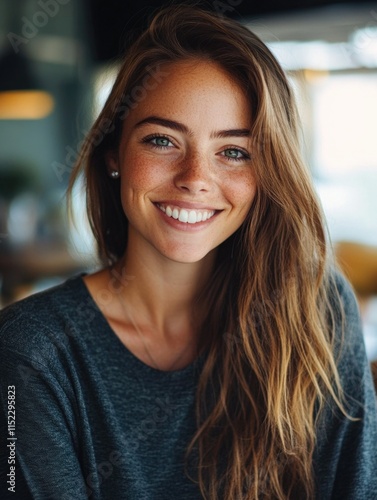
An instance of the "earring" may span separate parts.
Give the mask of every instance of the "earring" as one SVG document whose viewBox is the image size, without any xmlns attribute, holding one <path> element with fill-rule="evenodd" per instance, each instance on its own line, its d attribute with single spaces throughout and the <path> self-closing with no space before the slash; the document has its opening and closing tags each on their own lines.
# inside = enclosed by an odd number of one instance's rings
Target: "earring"
<svg viewBox="0 0 377 500">
<path fill-rule="evenodd" d="M 111 174 L 110 174 L 113 179 L 115 179 L 119 177 L 119 172 L 115 170 L 111 171 Z"/>
</svg>

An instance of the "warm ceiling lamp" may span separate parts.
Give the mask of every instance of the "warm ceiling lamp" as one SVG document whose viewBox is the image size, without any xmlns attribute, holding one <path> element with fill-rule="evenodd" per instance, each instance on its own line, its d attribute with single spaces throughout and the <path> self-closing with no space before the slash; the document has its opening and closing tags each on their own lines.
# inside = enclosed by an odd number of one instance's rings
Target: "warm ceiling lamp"
<svg viewBox="0 0 377 500">
<path fill-rule="evenodd" d="M 49 115 L 52 111 L 54 107 L 54 100 L 51 94 L 42 90 L 33 77 L 29 60 L 20 53 L 17 54 L 13 51 L 8 51 L 0 60 L 0 119 L 13 120 L 34 120 L 43 118 Z"/>
<path fill-rule="evenodd" d="M 16 90 L 14 91 L 6 91 L 0 92 L 0 119 L 13 120 L 17 119 L 21 120 L 40 119 L 47 117 L 52 112 L 54 105 L 54 101 L 51 95 L 45 91 L 31 90 Z"/>
</svg>

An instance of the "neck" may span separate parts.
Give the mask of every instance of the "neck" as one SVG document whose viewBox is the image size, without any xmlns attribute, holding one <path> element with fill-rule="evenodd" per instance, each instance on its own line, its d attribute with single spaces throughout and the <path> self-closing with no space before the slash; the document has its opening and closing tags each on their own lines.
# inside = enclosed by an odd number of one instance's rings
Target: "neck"
<svg viewBox="0 0 377 500">
<path fill-rule="evenodd" d="M 199 262 L 191 263 L 181 263 L 172 261 L 152 252 L 145 256 L 145 250 L 141 252 L 130 244 L 124 256 L 111 270 L 111 274 L 121 283 L 118 287 L 119 298 L 127 303 L 127 307 L 131 310 L 136 322 L 152 327 L 156 335 L 167 342 L 174 337 L 191 337 L 199 328 L 205 313 L 205 304 L 196 302 L 197 297 L 209 279 L 213 269 L 215 251 L 209 254 Z"/>
</svg>

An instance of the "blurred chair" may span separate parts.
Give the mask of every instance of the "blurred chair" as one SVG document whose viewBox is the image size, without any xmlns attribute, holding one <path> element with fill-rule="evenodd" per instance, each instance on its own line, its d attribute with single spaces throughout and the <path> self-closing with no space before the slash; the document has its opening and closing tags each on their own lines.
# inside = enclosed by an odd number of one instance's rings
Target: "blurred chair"
<svg viewBox="0 0 377 500">
<path fill-rule="evenodd" d="M 377 295 L 377 247 L 362 244 L 353 242 L 341 241 L 335 244 L 335 253 L 338 263 L 353 286 L 358 298 L 362 299 Z"/>
</svg>

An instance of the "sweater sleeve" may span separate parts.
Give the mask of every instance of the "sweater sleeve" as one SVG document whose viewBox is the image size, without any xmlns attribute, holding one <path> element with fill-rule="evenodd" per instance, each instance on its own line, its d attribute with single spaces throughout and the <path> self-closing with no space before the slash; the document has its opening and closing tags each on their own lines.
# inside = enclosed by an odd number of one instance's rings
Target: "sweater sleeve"
<svg viewBox="0 0 377 500">
<path fill-rule="evenodd" d="M 377 417 L 376 396 L 374 390 L 369 363 L 367 359 L 358 308 L 355 297 L 348 284 L 342 277 L 337 276 L 337 286 L 343 304 L 345 315 L 345 328 L 343 340 L 340 347 L 338 369 L 345 397 L 345 406 L 350 418 L 345 417 L 339 410 L 329 406 L 325 411 L 325 415 L 318 433 L 318 444 L 314 459 L 318 489 L 317 499 L 326 500 L 375 500 L 377 496 Z"/>
<path fill-rule="evenodd" d="M 73 405 L 73 396 L 65 379 L 66 375 L 51 365 L 51 358 L 48 354 L 51 349 L 50 345 L 39 345 L 31 340 L 36 329 L 41 329 L 41 325 L 31 320 L 27 325 L 21 321 L 12 321 L 0 327 L 1 335 L 0 339 L 1 359 L 0 370 L 2 435 L 6 437 L 0 453 L 1 499 L 12 498 L 43 500 L 80 500 L 88 497 L 88 492 L 80 466 L 78 444 L 78 433 Z M 12 338 L 19 338 L 21 327 L 23 331 L 23 343 L 12 342 Z M 15 406 L 15 422 L 12 413 L 8 412 Z M 9 476 L 12 470 L 14 477 Z"/>
</svg>

